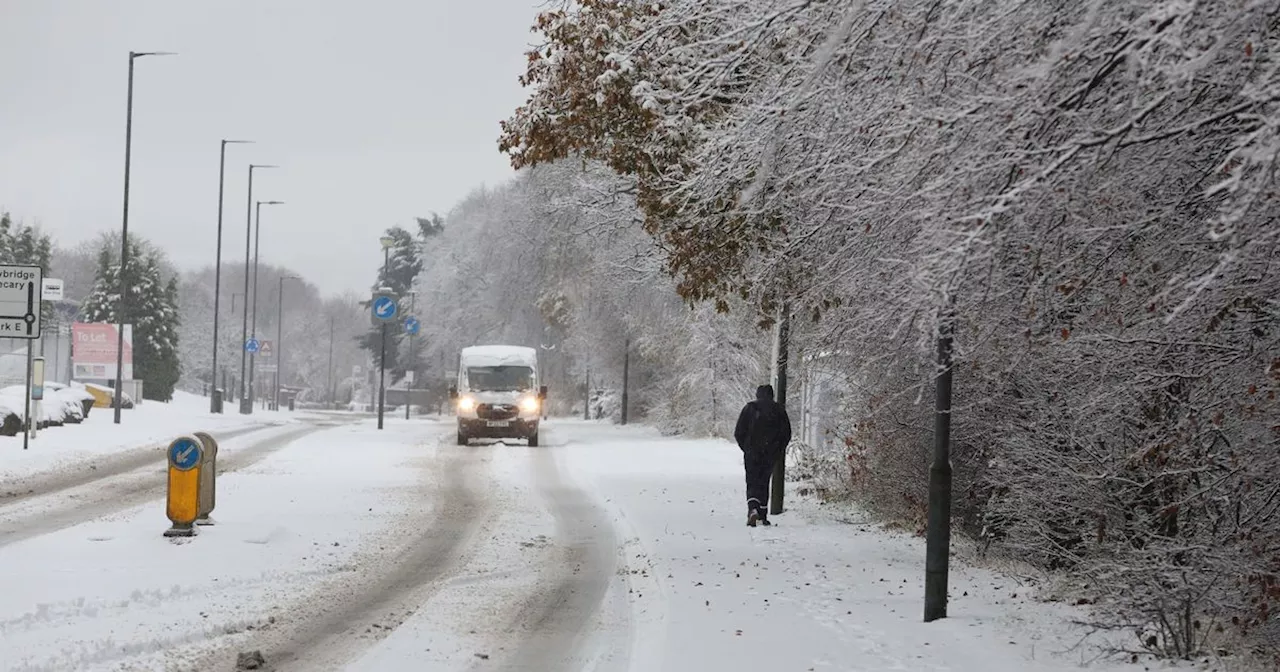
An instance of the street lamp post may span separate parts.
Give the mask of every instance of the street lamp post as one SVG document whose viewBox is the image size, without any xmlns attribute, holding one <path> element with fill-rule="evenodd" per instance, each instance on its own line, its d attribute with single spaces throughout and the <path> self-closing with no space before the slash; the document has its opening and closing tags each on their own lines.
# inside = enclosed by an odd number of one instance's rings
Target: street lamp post
<svg viewBox="0 0 1280 672">
<path fill-rule="evenodd" d="M 244 291 L 245 299 L 242 316 L 241 362 L 240 381 L 241 390 L 240 401 L 240 414 L 252 414 L 252 400 L 249 394 L 246 377 L 246 370 L 248 363 L 246 346 L 248 339 L 248 308 L 250 255 L 253 229 L 252 225 L 253 195 L 253 177 L 255 168 L 273 168 L 278 167 L 273 165 L 249 164 L 248 191 L 246 209 L 246 245 Z"/>
<path fill-rule="evenodd" d="M 231 144 L 251 144 L 250 140 L 231 140 L 221 139 L 218 198 L 217 232 L 216 241 L 214 309 L 212 367 L 211 376 L 212 384 L 217 387 L 219 343 L 218 339 L 220 311 L 220 287 L 224 194 L 226 145 Z M 214 413 L 222 413 L 222 395 L 215 390 L 211 397 L 211 406 L 210 411 Z"/>
<path fill-rule="evenodd" d="M 289 276 L 279 277 L 278 302 L 277 331 L 276 348 L 277 365 L 275 383 L 274 405 L 276 411 L 280 411 L 280 399 L 284 354 L 282 340 L 283 296 L 283 284 L 286 279 L 293 280 L 302 280 L 299 276 Z"/>
<path fill-rule="evenodd" d="M 385 395 L 385 367 L 387 327 L 385 320 L 380 322 L 381 339 L 379 369 L 380 367 L 379 384 L 378 413 L 378 430 L 383 429 L 384 423 Z M 390 248 L 395 244 L 395 239 L 390 236 L 382 236 L 380 242 L 384 251 L 384 263 L 381 274 L 384 286 L 386 284 L 389 265 L 389 256 Z"/>
<path fill-rule="evenodd" d="M 174 52 L 137 52 L 129 51 L 127 102 L 122 225 L 121 255 L 119 277 L 119 297 L 117 307 L 118 339 L 117 344 L 117 364 L 113 402 L 115 424 L 120 424 L 122 413 L 124 333 L 126 321 L 127 297 L 127 285 L 126 274 L 128 250 L 128 223 L 131 156 L 132 120 L 134 77 L 134 62 L 138 57 L 175 55 Z"/>
<path fill-rule="evenodd" d="M 253 258 L 253 267 L 252 314 L 250 326 L 250 338 L 256 339 L 256 322 L 257 310 L 260 228 L 261 205 L 274 205 L 283 204 L 284 201 L 260 201 L 256 202 L 255 212 Z M 248 376 L 252 396 L 255 382 L 256 366 L 256 353 L 249 353 L 250 362 Z"/>
<path fill-rule="evenodd" d="M 334 318 L 330 314 L 329 323 L 329 341 L 328 364 L 328 380 L 327 384 L 328 390 L 328 399 L 329 405 L 332 409 L 335 394 L 333 384 L 333 353 L 334 331 Z"/>
<path fill-rule="evenodd" d="M 408 335 L 408 346 L 409 366 L 405 369 L 410 372 L 406 377 L 406 403 L 405 416 L 406 420 L 410 420 L 410 407 L 411 409 L 413 379 L 416 375 L 416 358 L 413 347 L 414 345 L 414 333 L 410 332 Z M 416 306 L 416 291 L 410 291 L 410 309 L 407 315 L 413 317 Z"/>
</svg>

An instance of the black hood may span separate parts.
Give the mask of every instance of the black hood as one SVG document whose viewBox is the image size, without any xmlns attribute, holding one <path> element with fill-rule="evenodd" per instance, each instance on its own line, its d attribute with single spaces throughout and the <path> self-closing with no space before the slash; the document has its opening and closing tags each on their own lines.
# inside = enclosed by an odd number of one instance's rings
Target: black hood
<svg viewBox="0 0 1280 672">
<path fill-rule="evenodd" d="M 762 385 L 757 388 L 757 401 L 774 401 L 774 388 L 770 385 Z"/>
</svg>

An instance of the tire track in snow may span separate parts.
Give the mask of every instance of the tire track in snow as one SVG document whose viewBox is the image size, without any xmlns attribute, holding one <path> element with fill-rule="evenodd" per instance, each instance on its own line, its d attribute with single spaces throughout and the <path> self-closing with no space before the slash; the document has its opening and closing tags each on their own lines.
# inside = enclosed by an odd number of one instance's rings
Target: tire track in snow
<svg viewBox="0 0 1280 672">
<path fill-rule="evenodd" d="M 113 479 L 97 479 L 88 484 L 87 493 L 70 493 L 62 491 L 54 495 L 64 495 L 66 499 L 50 508 L 39 508 L 0 523 L 0 547 L 47 534 L 99 518 L 164 497 L 166 478 L 161 454 L 157 472 L 143 471 L 117 473 Z M 305 425 L 291 431 L 261 439 L 247 447 L 221 454 L 218 460 L 219 475 L 250 467 L 302 437 L 325 428 L 320 425 Z"/>
<path fill-rule="evenodd" d="M 261 650 L 270 672 L 333 670 L 341 668 L 377 641 L 389 634 L 429 600 L 432 593 L 460 567 L 463 559 L 490 514 L 491 503 L 478 484 L 492 459 L 494 449 L 488 446 L 458 447 L 446 445 L 442 437 L 435 457 L 427 462 L 426 468 L 435 467 L 437 487 L 424 487 L 423 497 L 435 496 L 440 506 L 426 509 L 404 532 L 405 542 L 398 544 L 391 543 L 359 560 L 359 566 L 367 572 L 363 580 L 345 581 L 310 595 L 289 611 L 295 616 L 275 625 L 274 631 L 264 632 L 258 639 L 236 646 L 241 650 Z M 235 670 L 234 652 L 223 650 L 198 665 L 201 670 Z"/>
<path fill-rule="evenodd" d="M 62 491 L 87 485 L 96 481 L 151 466 L 164 459 L 164 450 L 168 444 L 157 444 L 149 446 L 131 449 L 108 455 L 91 457 L 78 464 L 70 464 L 58 469 L 7 480 L 0 482 L 0 507 L 36 497 L 48 496 Z M 212 433 L 219 443 L 242 436 L 271 428 L 273 425 L 261 424 L 237 430 Z"/>
<path fill-rule="evenodd" d="M 504 634 L 516 640 L 495 665 L 490 661 L 477 661 L 470 669 L 479 671 L 554 670 L 558 672 L 615 667 L 625 671 L 629 657 L 630 637 L 618 637 L 609 642 L 610 659 L 601 663 L 587 648 L 590 637 L 597 629 L 597 622 L 616 572 L 618 556 L 616 535 L 608 515 L 588 494 L 561 478 L 554 451 L 534 449 L 534 479 L 556 520 L 558 548 L 548 558 L 540 586 L 518 611 Z"/>
</svg>

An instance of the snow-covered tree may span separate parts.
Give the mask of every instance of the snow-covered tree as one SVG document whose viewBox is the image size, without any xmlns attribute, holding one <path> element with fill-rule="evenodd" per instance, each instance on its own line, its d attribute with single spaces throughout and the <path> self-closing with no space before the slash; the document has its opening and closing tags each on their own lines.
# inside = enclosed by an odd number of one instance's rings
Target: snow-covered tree
<svg viewBox="0 0 1280 672">
<path fill-rule="evenodd" d="M 1279 467 L 1280 275 L 1270 271 L 1280 242 L 1274 221 L 1280 74 L 1275 62 L 1275 2 L 1208 3 L 1156 0 L 1075 3 L 797 2 L 790 0 L 565 0 L 538 18 L 544 42 L 529 55 L 529 101 L 504 124 L 501 145 L 518 167 L 597 160 L 632 183 L 640 215 L 682 297 L 732 309 L 736 297 L 765 309 L 784 296 L 804 319 L 795 343 L 810 355 L 836 352 L 851 397 L 842 403 L 851 484 L 870 507 L 897 518 L 920 519 L 925 494 L 933 341 L 942 320 L 955 320 L 957 343 L 953 445 L 957 522 L 998 549 L 1083 577 L 1107 624 L 1142 633 L 1141 645 L 1177 656 L 1231 644 L 1234 637 L 1274 653 L 1280 630 L 1269 614 L 1276 594 L 1267 578 L 1280 570 L 1266 550 L 1280 542 L 1273 473 Z"/>
<path fill-rule="evenodd" d="M 134 377 L 144 381 L 143 393 L 145 398 L 161 401 L 170 400 L 181 373 L 179 354 L 179 330 L 180 326 L 178 284 L 173 276 L 166 282 L 162 277 L 159 253 L 137 240 L 130 240 L 129 256 L 124 285 L 128 293 L 123 323 L 133 325 L 133 357 Z M 83 320 L 90 322 L 120 323 L 120 265 L 109 245 L 100 250 L 98 275 L 94 287 L 82 305 Z"/>
<path fill-rule="evenodd" d="M 401 319 L 407 309 L 408 295 L 423 267 L 421 252 L 424 236 L 435 236 L 443 225 L 439 220 L 425 220 L 418 218 L 420 232 L 417 238 L 403 227 L 393 226 L 386 230 L 385 235 L 394 239 L 385 258 L 385 263 L 378 268 L 377 280 L 371 288 L 373 292 L 387 290 L 401 301 L 400 312 Z M 399 354 L 404 331 L 397 323 L 387 325 L 386 368 L 394 378 L 403 377 L 404 371 Z M 380 364 L 382 352 L 381 327 L 373 327 L 359 339 L 361 347 L 372 354 L 376 367 Z"/>
</svg>

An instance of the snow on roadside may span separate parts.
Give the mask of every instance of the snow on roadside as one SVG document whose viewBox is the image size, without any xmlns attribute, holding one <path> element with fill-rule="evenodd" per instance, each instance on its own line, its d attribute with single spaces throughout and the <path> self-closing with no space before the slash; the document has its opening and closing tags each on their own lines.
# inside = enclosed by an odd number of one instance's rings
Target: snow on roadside
<svg viewBox="0 0 1280 672">
<path fill-rule="evenodd" d="M 355 560 L 363 546 L 373 544 L 424 504 L 416 499 L 424 443 L 433 446 L 441 428 L 428 424 L 393 426 L 380 433 L 366 422 L 310 434 L 251 467 L 220 477 L 214 527 L 202 528 L 198 537 L 174 542 L 161 536 L 168 525 L 162 501 L 0 548 L 0 611 L 0 658 L 9 670 L 50 670 L 181 669 L 210 647 L 236 647 L 257 629 L 266 628 L 322 582 L 357 581 L 363 570 Z"/>
<path fill-rule="evenodd" d="M 237 413 L 209 414 L 207 398 L 176 391 L 174 400 L 168 403 L 149 401 L 122 412 L 122 424 L 114 424 L 113 408 L 94 408 L 81 424 L 71 424 L 39 430 L 36 438 L 30 441 L 28 450 L 22 450 L 22 436 L 8 437 L 0 435 L 0 484 L 40 472 L 56 471 L 82 463 L 86 460 L 138 448 L 165 445 L 179 434 L 203 431 L 214 433 L 269 423 L 276 424 L 293 421 L 276 413 L 269 419 L 259 414 L 245 416 Z"/>
<path fill-rule="evenodd" d="M 1082 633 L 1071 632 L 1070 619 L 1085 613 L 1064 605 L 1035 602 L 1011 579 L 953 561 L 949 618 L 930 624 L 922 623 L 924 545 L 921 539 L 846 522 L 812 501 L 791 496 L 786 514 L 775 517 L 775 527 L 746 528 L 740 451 L 728 441 L 663 439 L 652 432 L 581 423 L 560 429 L 571 437 L 562 460 L 579 482 L 592 483 L 622 530 L 634 530 L 632 570 L 643 565 L 660 594 L 633 600 L 637 633 L 653 658 L 633 661 L 631 672 L 676 672 L 715 669 L 872 670 L 944 670 L 998 672 L 1077 669 L 1086 662 L 1095 671 L 1134 672 L 1161 668 L 1158 663 L 1130 664 L 1102 658 L 1088 646 L 1073 648 Z"/>
</svg>

